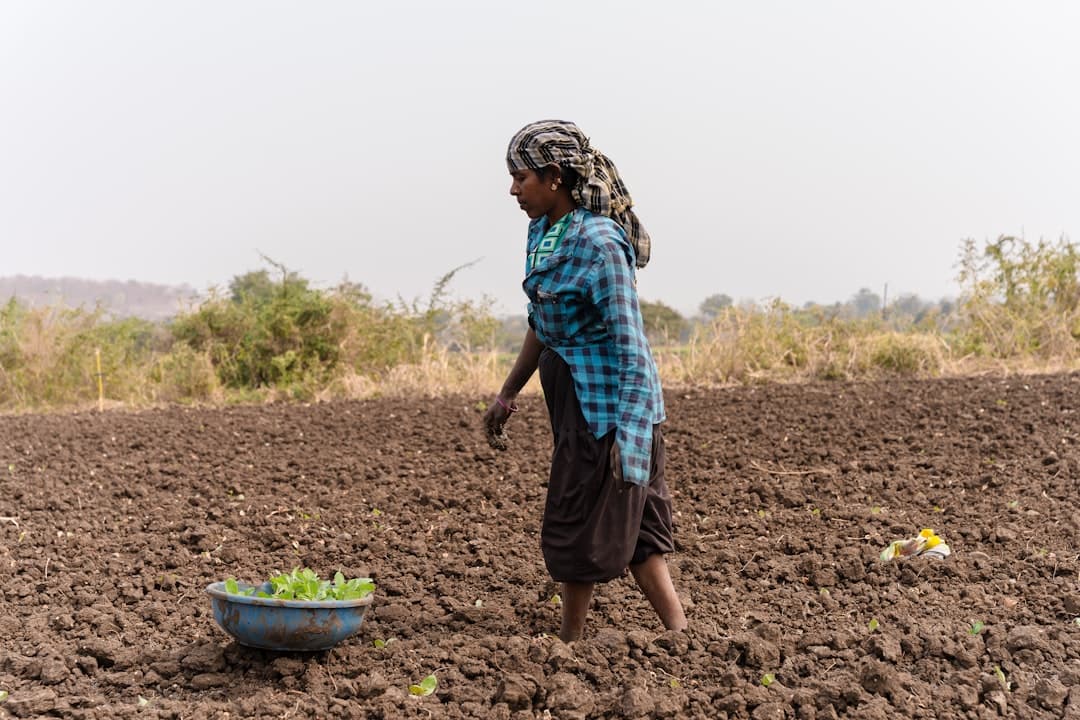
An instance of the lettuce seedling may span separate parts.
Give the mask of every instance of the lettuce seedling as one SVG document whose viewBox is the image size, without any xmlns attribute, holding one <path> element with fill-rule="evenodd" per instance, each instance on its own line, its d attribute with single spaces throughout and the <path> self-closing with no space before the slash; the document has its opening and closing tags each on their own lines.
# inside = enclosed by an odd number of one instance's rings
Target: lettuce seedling
<svg viewBox="0 0 1080 720">
<path fill-rule="evenodd" d="M 995 665 L 994 668 L 995 675 L 1003 689 L 1007 692 L 1011 692 L 1011 684 L 1002 670 L 999 665 Z"/>
<path fill-rule="evenodd" d="M 254 588 L 247 588 L 243 590 L 240 589 L 238 583 L 235 578 L 230 577 L 225 580 L 225 589 L 228 594 L 250 596 L 254 594 L 255 590 Z"/>
<path fill-rule="evenodd" d="M 438 683 L 434 674 L 430 674 L 422 679 L 419 684 L 409 685 L 409 692 L 415 696 L 427 696 L 432 694 L 436 688 Z"/>
</svg>

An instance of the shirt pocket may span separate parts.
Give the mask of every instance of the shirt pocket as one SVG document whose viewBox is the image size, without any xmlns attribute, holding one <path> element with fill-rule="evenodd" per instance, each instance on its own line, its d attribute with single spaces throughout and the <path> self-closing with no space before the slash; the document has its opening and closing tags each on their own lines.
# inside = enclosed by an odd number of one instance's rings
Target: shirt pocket
<svg viewBox="0 0 1080 720">
<path fill-rule="evenodd" d="M 541 289 L 536 289 L 531 306 L 534 329 L 545 344 L 554 345 L 565 343 L 571 337 L 569 310 L 569 305 L 565 299 L 565 295 Z"/>
</svg>

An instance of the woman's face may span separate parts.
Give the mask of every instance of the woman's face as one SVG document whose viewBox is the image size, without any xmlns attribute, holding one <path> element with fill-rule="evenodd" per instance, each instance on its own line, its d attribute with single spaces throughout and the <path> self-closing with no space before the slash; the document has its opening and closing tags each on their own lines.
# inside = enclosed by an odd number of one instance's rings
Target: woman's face
<svg viewBox="0 0 1080 720">
<path fill-rule="evenodd" d="M 546 214 L 550 211 L 556 201 L 557 195 L 536 171 L 529 169 L 522 169 L 510 173 L 512 180 L 509 193 L 518 201 L 519 206 L 531 220 Z"/>
</svg>

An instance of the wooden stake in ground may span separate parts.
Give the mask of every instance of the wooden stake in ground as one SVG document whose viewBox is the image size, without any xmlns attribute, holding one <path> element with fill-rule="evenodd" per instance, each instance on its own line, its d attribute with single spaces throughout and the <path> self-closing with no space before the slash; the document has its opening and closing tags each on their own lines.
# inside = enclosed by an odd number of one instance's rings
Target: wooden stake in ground
<svg viewBox="0 0 1080 720">
<path fill-rule="evenodd" d="M 103 376 L 101 362 L 101 355 L 100 348 L 96 348 L 95 352 L 97 373 L 96 373 L 99 396 L 99 412 L 103 412 Z"/>
</svg>

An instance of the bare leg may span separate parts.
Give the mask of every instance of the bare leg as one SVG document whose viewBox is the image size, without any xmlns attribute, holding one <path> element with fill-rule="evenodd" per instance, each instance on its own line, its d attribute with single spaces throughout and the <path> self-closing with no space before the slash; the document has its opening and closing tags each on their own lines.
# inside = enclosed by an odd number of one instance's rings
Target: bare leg
<svg viewBox="0 0 1080 720">
<path fill-rule="evenodd" d="M 685 630 L 688 625 L 681 602 L 676 593 L 670 575 L 665 557 L 661 553 L 648 556 L 642 563 L 630 566 L 631 573 L 639 586 L 667 629 L 672 630 Z"/>
<path fill-rule="evenodd" d="M 564 582 L 562 586 L 562 621 L 560 633 L 560 640 L 568 643 L 580 639 L 582 635 L 587 612 L 592 597 L 594 585 L 593 583 L 580 583 Z"/>
</svg>

